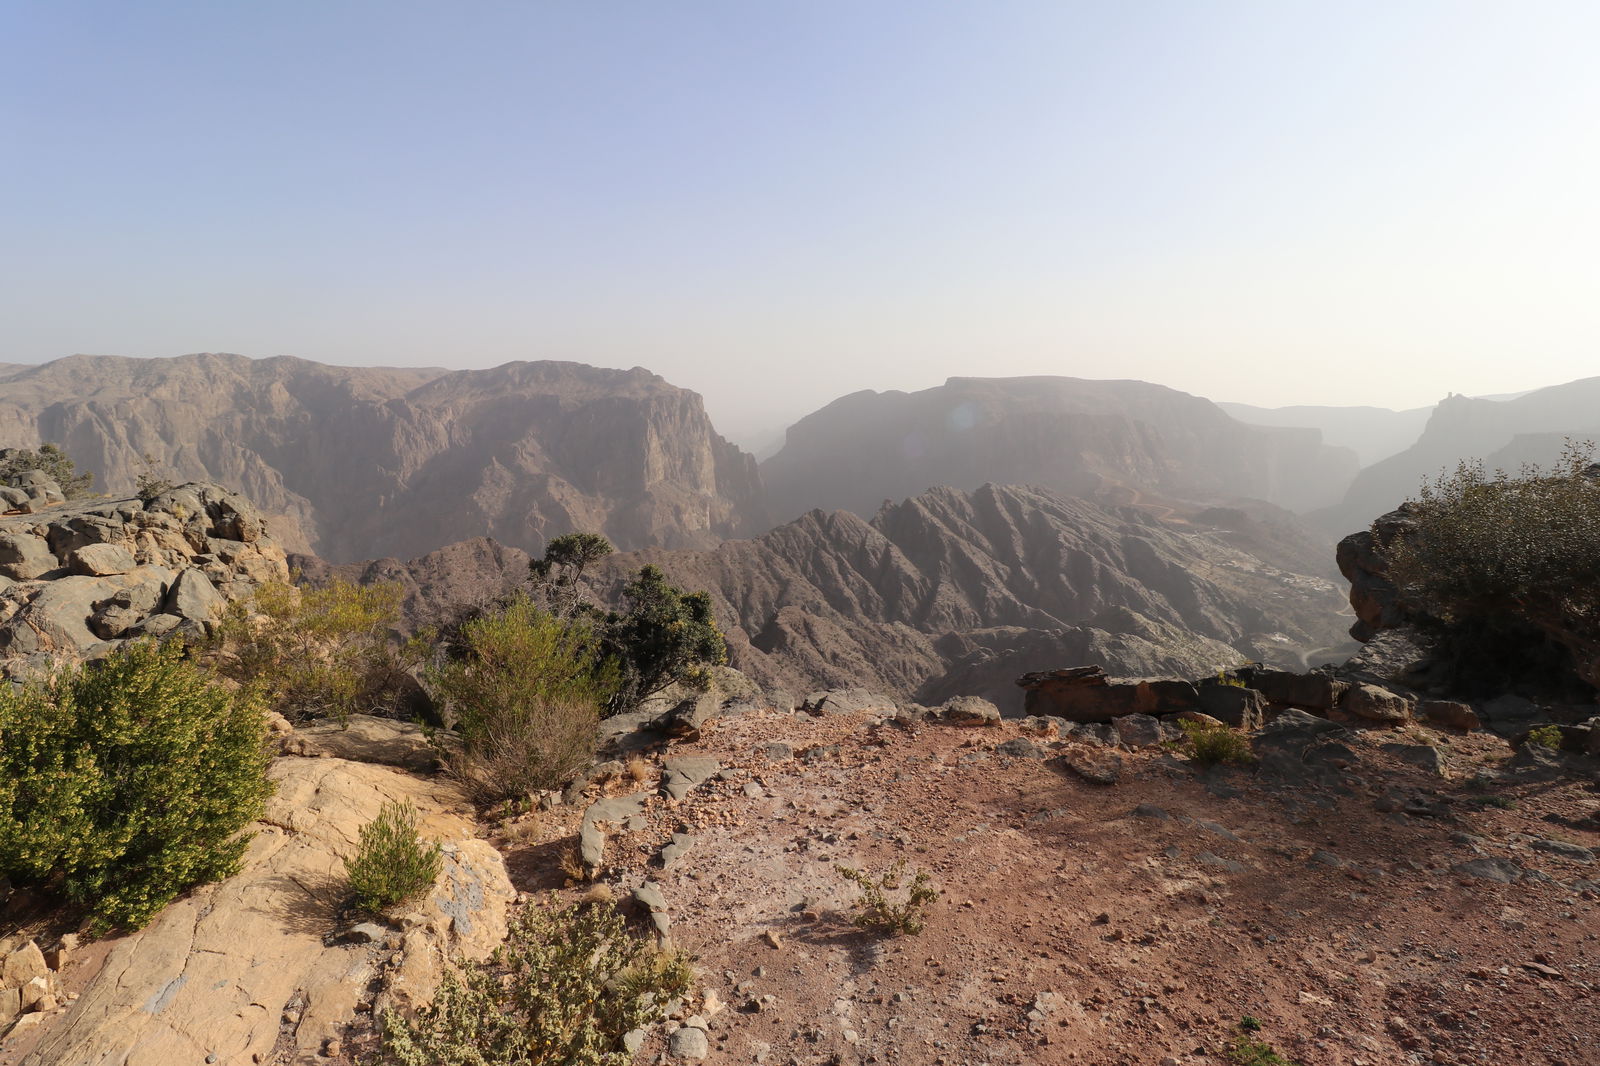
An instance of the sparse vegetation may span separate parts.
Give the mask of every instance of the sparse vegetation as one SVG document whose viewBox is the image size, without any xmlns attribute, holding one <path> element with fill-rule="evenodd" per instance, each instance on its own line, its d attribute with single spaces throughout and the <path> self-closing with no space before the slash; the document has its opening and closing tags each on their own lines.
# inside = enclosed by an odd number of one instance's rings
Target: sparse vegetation
<svg viewBox="0 0 1600 1066">
<path fill-rule="evenodd" d="M 1416 498 L 1407 502 L 1415 528 L 1394 541 L 1390 575 L 1409 603 L 1452 626 L 1505 629 L 1508 623 L 1519 623 L 1551 638 L 1572 653 L 1579 676 L 1591 684 L 1600 684 L 1600 482 L 1593 474 L 1593 443 L 1569 443 L 1560 462 L 1549 469 L 1528 465 L 1516 477 L 1499 470 L 1490 475 L 1481 462 L 1464 462 L 1453 472 L 1423 485 Z"/>
<path fill-rule="evenodd" d="M 1232 1040 L 1223 1050 L 1228 1062 L 1238 1066 L 1299 1066 L 1294 1062 L 1284 1057 L 1269 1044 L 1255 1038 L 1252 1034 L 1260 1032 L 1263 1027 L 1259 1019 L 1246 1014 L 1241 1019 Z"/>
<path fill-rule="evenodd" d="M 263 707 L 249 690 L 230 692 L 183 658 L 181 647 L 145 642 L 130 645 L 99 662 L 62 671 L 46 683 L 19 688 L 0 686 L 0 873 L 17 883 L 59 887 L 68 900 L 90 910 L 95 931 L 143 926 L 184 889 L 234 873 L 247 840 L 240 831 L 261 813 L 269 791 Z"/>
<path fill-rule="evenodd" d="M 1220 764 L 1231 764 L 1244 765 L 1255 761 L 1255 757 L 1246 738 L 1224 725 L 1216 725 L 1180 718 L 1179 723 L 1192 747 L 1194 760 L 1201 765 L 1207 767 Z"/>
<path fill-rule="evenodd" d="M 1510 810 L 1515 808 L 1515 801 L 1503 795 L 1480 795 L 1469 797 L 1469 802 L 1483 806 L 1490 806 L 1500 809 Z"/>
<path fill-rule="evenodd" d="M 876 930 L 894 936 L 920 934 L 926 926 L 926 910 L 940 895 L 926 872 L 917 872 L 910 882 L 903 900 L 895 903 L 886 893 L 900 890 L 905 864 L 901 859 L 875 880 L 868 872 L 841 865 L 836 866 L 836 873 L 861 889 L 861 896 L 855 906 L 859 912 L 853 921 L 859 927 Z"/>
<path fill-rule="evenodd" d="M 426 634 L 398 646 L 389 634 L 398 621 L 402 589 L 398 584 L 357 585 L 337 579 L 324 588 L 312 589 L 276 582 L 261 586 L 249 600 L 231 603 L 204 651 L 208 661 L 222 676 L 262 690 L 272 708 L 294 721 L 328 714 L 342 719 L 354 713 L 392 716 L 400 712 L 411 683 L 410 673 L 424 657 Z"/>
<path fill-rule="evenodd" d="M 15 476 L 30 470 L 40 470 L 55 480 L 68 500 L 91 497 L 94 475 L 90 472 L 79 473 L 73 460 L 55 443 L 43 443 L 37 451 L 19 448 L 0 462 L 0 483 L 9 484 Z"/>
<path fill-rule="evenodd" d="M 601 705 L 618 690 L 620 666 L 605 655 L 601 639 L 584 619 L 560 619 L 542 610 L 525 594 L 460 625 L 446 662 L 427 675 L 449 721 L 459 732 L 463 749 L 448 759 L 449 768 L 483 801 L 492 802 L 559 786 L 592 758 Z"/>
<path fill-rule="evenodd" d="M 1534 744 L 1552 750 L 1559 750 L 1562 744 L 1563 736 L 1560 728 L 1553 724 L 1545 724 L 1531 729 L 1526 738 L 1527 743 Z"/>
<path fill-rule="evenodd" d="M 176 487 L 174 482 L 168 475 L 167 469 L 150 453 L 144 453 L 141 457 L 142 470 L 136 475 L 136 494 L 140 500 L 147 504 Z"/>
<path fill-rule="evenodd" d="M 664 1003 L 692 988 L 693 970 L 686 956 L 655 946 L 629 932 L 614 907 L 604 902 L 556 910 L 529 908 L 514 919 L 506 942 L 487 963 L 466 966 L 460 974 L 448 973 L 431 1003 L 410 1020 L 391 1010 L 384 1013 L 381 1062 L 395 1066 L 625 1066 L 633 1057 L 622 1045 L 623 1034 L 662 1019 Z"/>
<path fill-rule="evenodd" d="M 384 804 L 376 818 L 361 829 L 356 855 L 345 862 L 356 905 L 368 913 L 381 914 L 400 904 L 420 897 L 431 888 L 442 870 L 442 853 L 439 843 L 423 841 L 417 829 L 417 811 L 410 802 L 390 802 Z"/>
</svg>

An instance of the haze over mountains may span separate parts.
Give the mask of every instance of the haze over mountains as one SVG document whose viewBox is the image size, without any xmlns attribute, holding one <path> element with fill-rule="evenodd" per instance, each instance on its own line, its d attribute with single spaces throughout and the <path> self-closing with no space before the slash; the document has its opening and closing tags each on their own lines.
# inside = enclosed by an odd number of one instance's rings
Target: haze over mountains
<svg viewBox="0 0 1600 1066">
<path fill-rule="evenodd" d="M 416 605 L 492 595 L 518 580 L 551 535 L 598 530 L 624 550 L 600 576 L 656 561 L 680 584 L 711 590 L 741 668 L 773 685 L 870 684 L 908 697 L 993 689 L 1023 671 L 1089 658 L 1117 670 L 1192 673 L 1229 656 L 1295 665 L 1341 638 L 1343 603 L 1334 591 L 1331 537 L 1362 527 L 1415 489 L 1422 476 L 1474 455 L 1499 464 L 1554 457 L 1565 435 L 1600 430 L 1600 377 L 1503 400 L 1449 398 L 1432 411 L 1417 441 L 1365 469 L 1356 460 L 1400 443 L 1420 412 L 1324 408 L 1231 409 L 1274 426 L 1249 425 L 1211 401 L 1145 382 L 1047 378 L 959 378 L 920 392 L 862 392 L 841 398 L 790 427 L 783 447 L 763 464 L 718 435 L 697 395 L 649 373 L 544 361 L 465 371 L 331 367 L 298 359 L 205 354 L 153 360 L 81 356 L 0 371 L 0 445 L 61 444 L 109 490 L 128 490 L 141 473 L 220 482 L 253 498 L 309 571 L 404 581 Z"/>
</svg>

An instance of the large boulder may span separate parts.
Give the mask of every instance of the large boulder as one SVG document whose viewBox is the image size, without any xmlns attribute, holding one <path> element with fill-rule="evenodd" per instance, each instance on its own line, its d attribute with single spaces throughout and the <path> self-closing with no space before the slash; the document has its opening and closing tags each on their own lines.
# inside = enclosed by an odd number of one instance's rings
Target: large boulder
<svg viewBox="0 0 1600 1066">
<path fill-rule="evenodd" d="M 453 785 L 382 767 L 331 759 L 284 758 L 271 768 L 278 788 L 234 878 L 197 889 L 168 907 L 146 928 L 113 943 L 103 966 L 75 1003 L 23 1061 L 25 1066 L 101 1062 L 138 1066 L 170 1066 L 177 1063 L 316 1063 L 363 1000 L 403 1008 L 427 1001 L 451 957 L 484 958 L 505 937 L 507 909 L 515 895 L 499 853 L 477 837 L 469 802 Z M 418 810 L 421 835 L 444 845 L 444 871 L 427 896 L 406 913 L 387 942 L 363 943 L 342 939 L 341 905 L 347 893 L 344 860 L 353 854 L 360 829 L 375 818 L 385 801 L 410 801 Z"/>
<path fill-rule="evenodd" d="M 1299 673 L 1267 668 L 1250 668 L 1239 671 L 1239 675 L 1249 687 L 1260 692 L 1271 704 L 1282 707 L 1295 707 L 1325 714 L 1335 706 L 1348 688 L 1348 684 L 1322 672 Z"/>
<path fill-rule="evenodd" d="M 1216 682 L 1202 684 L 1198 690 L 1198 708 L 1200 712 L 1234 728 L 1255 729 L 1263 723 L 1268 702 L 1263 693 L 1255 689 Z"/>
<path fill-rule="evenodd" d="M 1155 678 L 1112 679 L 1098 665 L 1025 674 L 1015 682 L 1024 689 L 1024 715 L 1058 718 L 1074 722 L 1104 722 L 1126 714 L 1164 715 L 1199 709 L 1195 685 L 1187 680 Z"/>
<path fill-rule="evenodd" d="M 58 569 L 61 565 L 45 540 L 28 531 L 19 529 L 0 532 L 0 574 L 18 581 L 34 580 L 53 570 Z"/>
<path fill-rule="evenodd" d="M 1373 722 L 1386 725 L 1400 724 L 1411 718 L 1411 702 L 1403 696 L 1381 687 L 1369 684 L 1356 684 L 1346 694 L 1342 705 L 1345 710 L 1357 717 Z"/>
</svg>

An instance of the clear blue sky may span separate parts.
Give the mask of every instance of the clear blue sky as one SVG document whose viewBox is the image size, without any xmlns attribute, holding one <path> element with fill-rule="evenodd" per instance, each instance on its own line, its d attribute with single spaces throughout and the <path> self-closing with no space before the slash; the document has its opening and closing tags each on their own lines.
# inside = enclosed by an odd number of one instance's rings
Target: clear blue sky
<svg viewBox="0 0 1600 1066">
<path fill-rule="evenodd" d="M 517 358 L 566 358 L 612 366 L 643 365 L 704 394 L 720 426 L 745 439 L 855 388 L 925 388 L 955 373 L 1142 377 L 1222 400 L 1419 405 L 1453 392 L 1509 392 L 1600 372 L 1600 4 L 1580 3 L 1004 2 L 475 2 L 0 2 L 0 361 L 37 362 L 80 351 L 148 356 L 210 350 L 360 364 L 486 366 Z"/>
</svg>

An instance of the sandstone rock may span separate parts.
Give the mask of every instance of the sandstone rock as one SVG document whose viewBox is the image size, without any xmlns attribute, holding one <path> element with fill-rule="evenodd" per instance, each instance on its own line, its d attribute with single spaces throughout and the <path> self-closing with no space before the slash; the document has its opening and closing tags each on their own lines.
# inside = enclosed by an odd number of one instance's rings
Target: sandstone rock
<svg viewBox="0 0 1600 1066">
<path fill-rule="evenodd" d="M 1470 705 L 1454 701 L 1426 700 L 1419 705 L 1419 713 L 1432 724 L 1470 732 L 1481 729 L 1481 723 L 1476 713 Z"/>
<path fill-rule="evenodd" d="M 1357 684 L 1346 694 L 1342 704 L 1344 709 L 1357 716 L 1366 720 L 1389 725 L 1402 723 L 1410 719 L 1410 703 L 1407 699 L 1379 686 L 1368 684 Z"/>
<path fill-rule="evenodd" d="M 690 790 L 707 780 L 722 769 L 721 764 L 713 758 L 702 756 L 681 756 L 663 760 L 663 774 L 660 788 L 663 795 L 675 801 L 683 799 Z"/>
<path fill-rule="evenodd" d="M 1390 743 L 1381 745 L 1381 750 L 1393 755 L 1408 763 L 1442 776 L 1446 773 L 1442 755 L 1438 748 L 1428 745 Z"/>
<path fill-rule="evenodd" d="M 1191 682 L 1174 679 L 1112 679 L 1099 667 L 1095 666 L 1026 674 L 1015 683 L 1025 689 L 1024 710 L 1030 715 L 1059 717 L 1071 722 L 1098 722 L 1133 713 L 1156 715 L 1199 709 L 1197 691 Z"/>
<path fill-rule="evenodd" d="M 329 756 L 353 761 L 383 764 L 415 771 L 429 771 L 438 764 L 439 751 L 427 737 L 423 728 L 415 723 L 351 713 L 343 722 L 331 719 L 319 719 L 299 726 L 295 731 L 299 754 Z"/>
<path fill-rule="evenodd" d="M 61 566 L 45 540 L 30 533 L 18 531 L 0 532 L 0 574 L 18 581 L 31 581 Z"/>
<path fill-rule="evenodd" d="M 209 1053 L 232 1062 L 314 1062 L 326 1040 L 337 1036 L 372 981 L 386 979 L 383 1001 L 404 1007 L 429 996 L 448 955 L 482 958 L 505 936 L 505 913 L 514 893 L 497 852 L 477 838 L 469 801 L 447 782 L 422 780 L 389 768 L 328 759 L 277 759 L 271 771 L 279 785 L 237 876 L 182 896 L 143 930 L 113 942 L 99 975 L 25 1060 L 28 1066 L 73 1062 L 114 1062 L 143 1066 L 203 1062 Z M 444 874 L 409 923 L 401 969 L 387 979 L 380 946 L 324 945 L 323 934 L 334 928 L 344 885 L 344 858 L 351 853 L 361 827 L 372 820 L 386 800 L 411 801 L 419 810 L 422 835 L 446 842 Z M 297 1026 L 285 1032 L 280 1019 L 295 998 L 303 1004 Z"/>
<path fill-rule="evenodd" d="M 1264 720 L 1267 704 L 1267 697 L 1256 689 L 1218 683 L 1209 683 L 1198 686 L 1198 710 L 1231 727 L 1248 730 L 1258 728 Z"/>
<path fill-rule="evenodd" d="M 34 979 L 44 979 L 49 977 L 50 969 L 43 953 L 35 941 L 30 940 L 8 952 L 0 964 L 0 987 L 21 988 Z"/>
<path fill-rule="evenodd" d="M 703 1060 L 709 1055 L 710 1049 L 708 1038 L 704 1029 L 690 1026 L 684 1026 L 673 1033 L 669 1040 L 669 1051 L 674 1057 L 691 1060 Z"/>
<path fill-rule="evenodd" d="M 68 556 L 68 570 L 74 574 L 92 576 L 103 576 L 127 573 L 138 565 L 133 553 L 120 545 L 104 543 L 86 545 L 75 549 Z"/>
<path fill-rule="evenodd" d="M 629 796 L 601 799 L 587 808 L 580 822 L 580 858 L 584 865 L 592 870 L 599 867 L 604 861 L 604 855 L 607 838 L 606 826 L 619 827 L 640 814 L 650 794 L 641 792 Z"/>
<path fill-rule="evenodd" d="M 1001 722 L 1001 715 L 998 709 L 989 701 L 973 696 L 954 697 L 945 703 L 936 713 L 937 720 L 943 724 L 959 726 L 978 727 L 998 726 Z"/>
<path fill-rule="evenodd" d="M 183 619 L 200 622 L 216 621 L 226 605 L 226 601 L 218 592 L 210 580 L 199 570 L 192 567 L 180 572 L 169 591 L 163 608 L 164 612 L 176 615 Z"/>
<path fill-rule="evenodd" d="M 1120 781 L 1123 765 L 1122 757 L 1112 752 L 1068 751 L 1057 757 L 1056 761 L 1064 768 L 1089 784 L 1104 786 L 1114 785 Z"/>
<path fill-rule="evenodd" d="M 1349 685 L 1323 673 L 1316 672 L 1302 673 L 1264 668 L 1249 668 L 1238 673 L 1249 687 L 1260 692 L 1271 704 L 1325 712 L 1335 707 Z"/>
<path fill-rule="evenodd" d="M 1155 718 L 1144 714 L 1130 714 L 1113 719 L 1112 725 L 1120 744 L 1130 749 L 1156 746 L 1162 741 L 1162 734 L 1159 721 Z"/>
<path fill-rule="evenodd" d="M 996 753 L 1009 758 L 1041 758 L 1043 753 L 1039 747 L 1027 738 L 1019 737 L 1005 741 L 995 747 Z"/>
<path fill-rule="evenodd" d="M 1459 876 L 1488 880 L 1508 884 L 1521 880 L 1526 871 L 1516 863 L 1499 858 L 1485 857 L 1467 861 L 1451 867 L 1451 871 Z"/>
<path fill-rule="evenodd" d="M 896 705 L 892 698 L 875 693 L 863 688 L 850 688 L 812 692 L 802 700 L 801 708 L 814 715 L 833 714 L 845 715 L 868 712 L 883 713 L 892 713 Z"/>
</svg>

